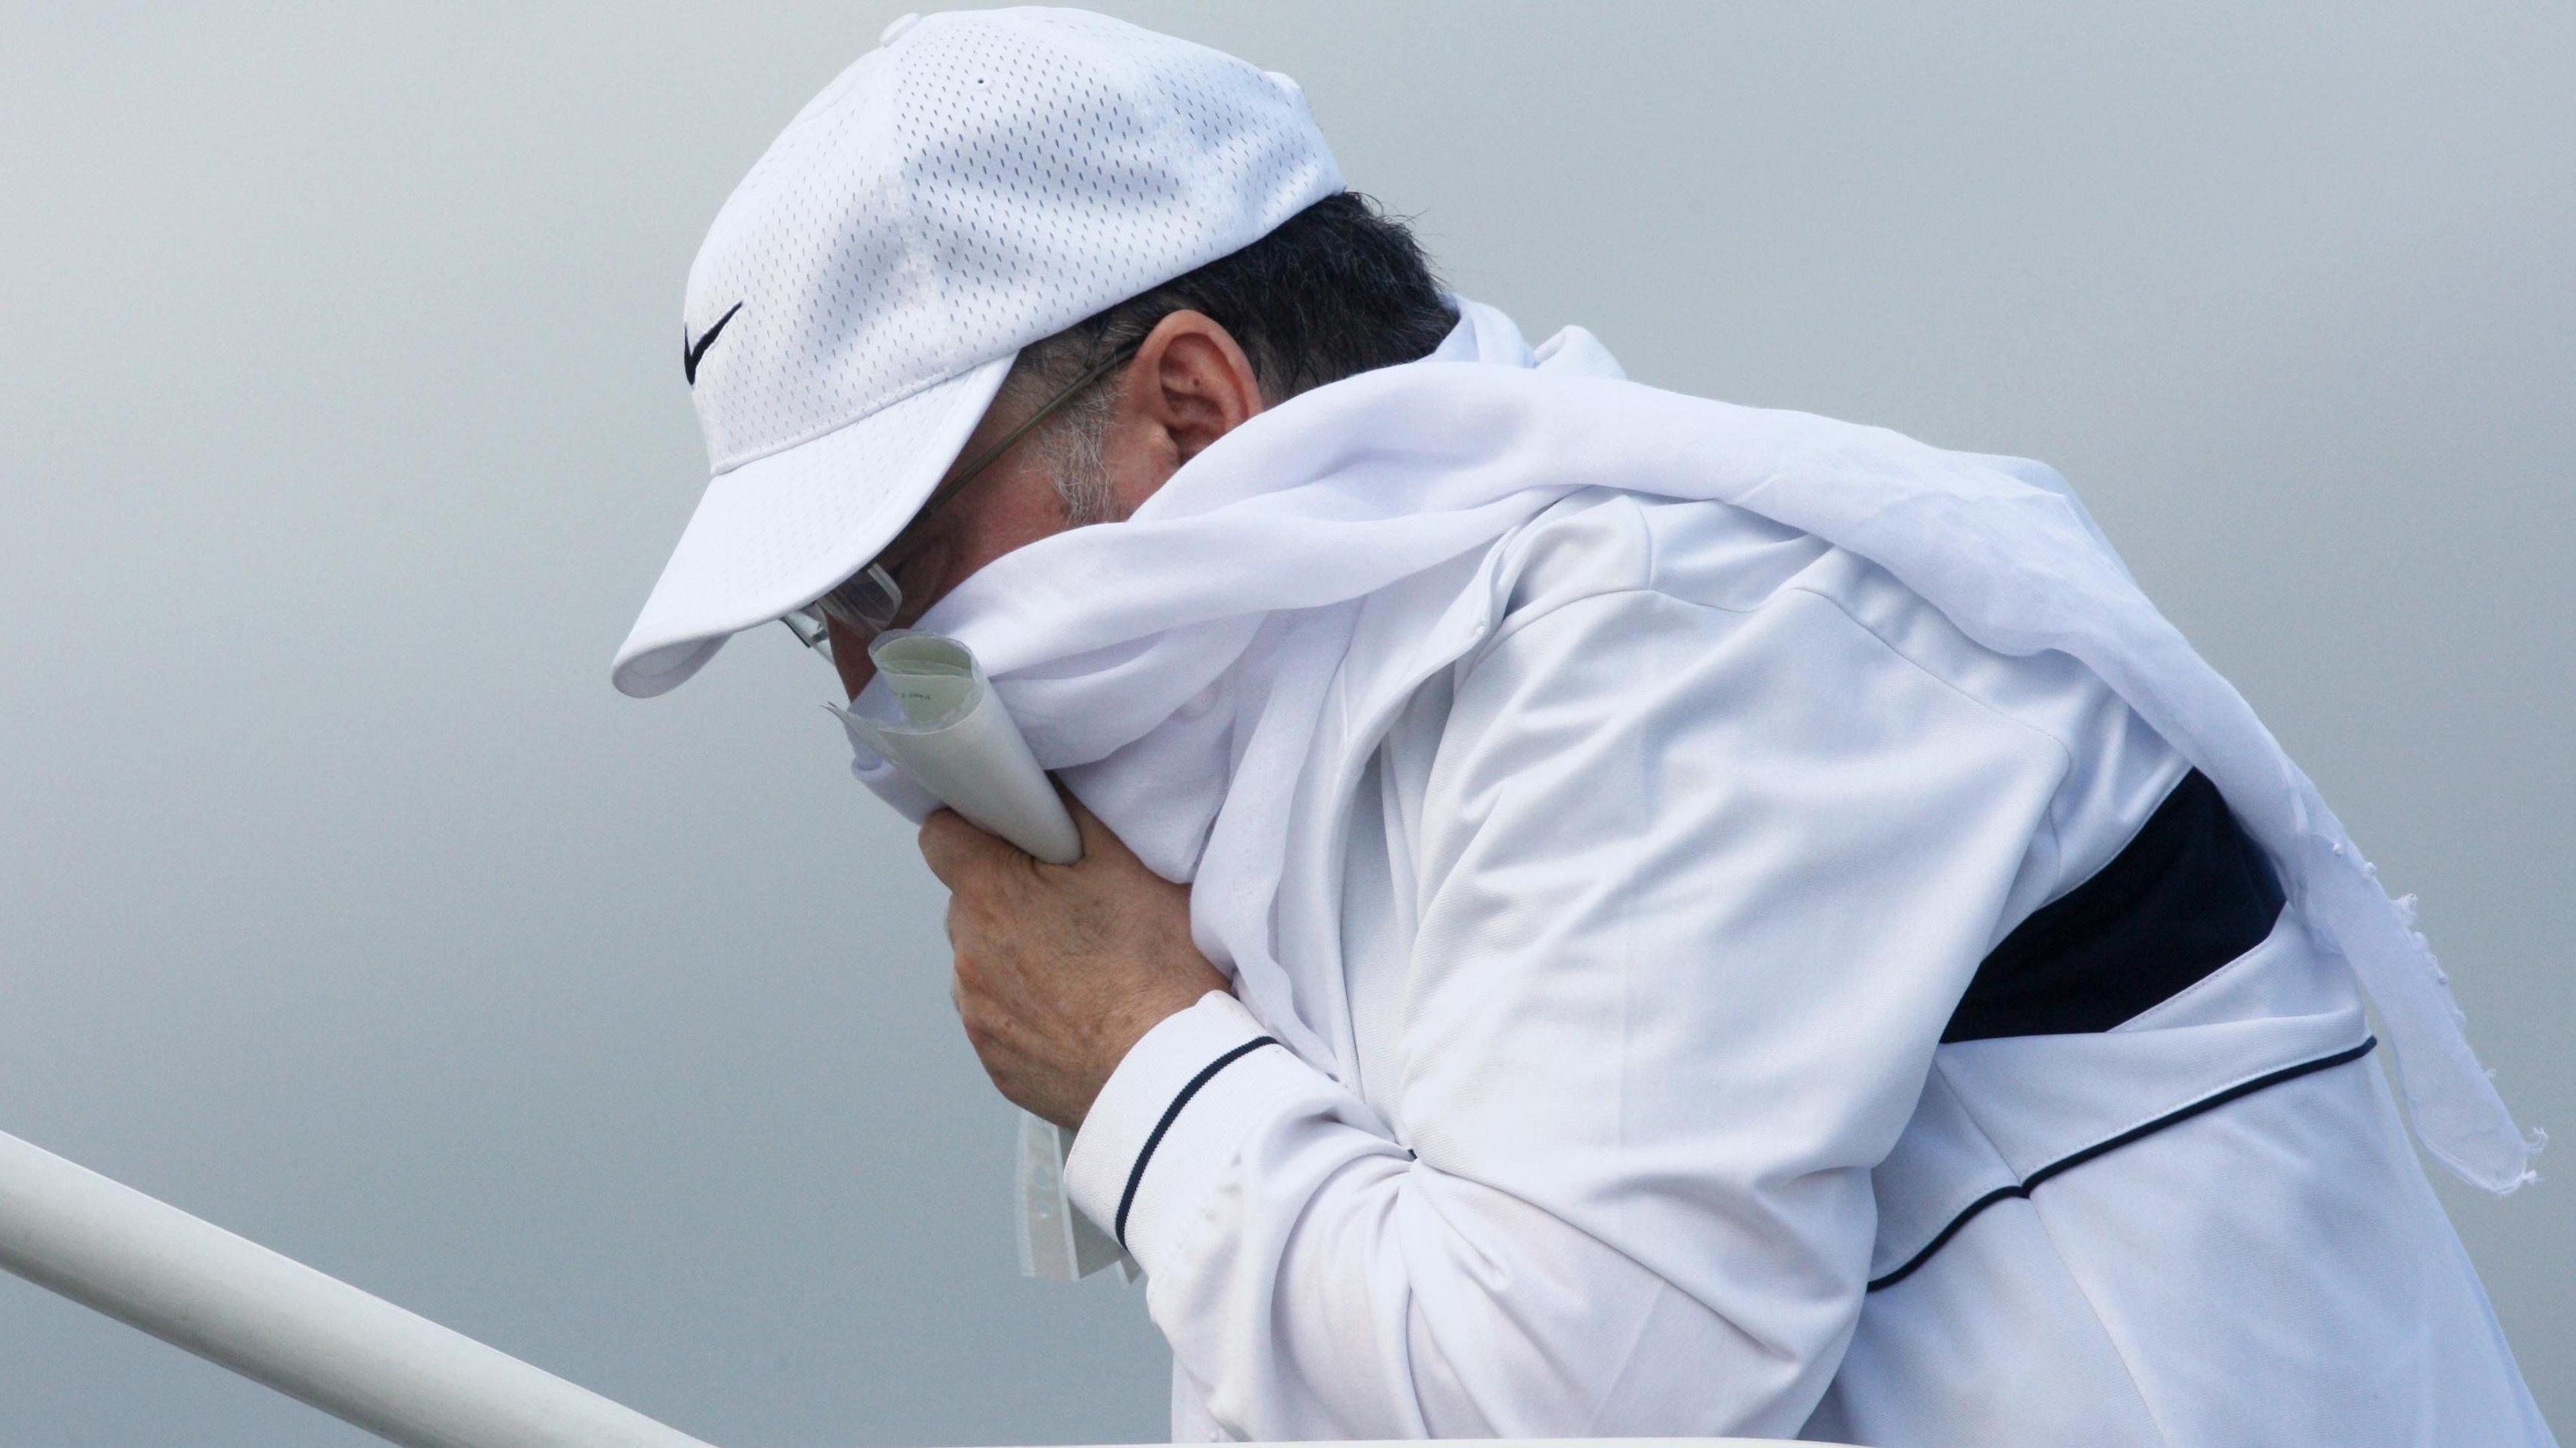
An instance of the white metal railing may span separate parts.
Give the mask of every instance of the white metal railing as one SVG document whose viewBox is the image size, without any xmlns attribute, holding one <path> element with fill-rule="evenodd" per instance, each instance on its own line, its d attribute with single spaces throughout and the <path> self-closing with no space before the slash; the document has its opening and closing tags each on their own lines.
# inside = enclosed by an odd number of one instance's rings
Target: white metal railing
<svg viewBox="0 0 2576 1448">
<path fill-rule="evenodd" d="M 0 1267 L 408 1448 L 710 1448 L 704 1442 L 5 1133 L 0 1133 Z M 1754 1448 L 1752 1440 L 1664 1439 L 1676 1448 Z M 1642 1440 L 1547 1440 L 1547 1448 L 1566 1448 Z"/>
<path fill-rule="evenodd" d="M 0 1267 L 409 1448 L 709 1448 L 702 1441 L 18 1139 L 0 1132 Z"/>
</svg>

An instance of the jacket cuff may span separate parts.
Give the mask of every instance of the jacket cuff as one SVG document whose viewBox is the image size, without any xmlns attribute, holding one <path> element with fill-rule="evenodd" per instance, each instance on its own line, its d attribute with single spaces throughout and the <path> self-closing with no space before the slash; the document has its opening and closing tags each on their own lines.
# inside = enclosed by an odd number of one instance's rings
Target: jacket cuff
<svg viewBox="0 0 2576 1448">
<path fill-rule="evenodd" d="M 1110 1077 L 1087 1115 L 1066 1158 L 1064 1180 L 1073 1203 L 1124 1246 L 1164 1238 L 1156 1226 L 1199 1196 L 1191 1187 L 1227 1166 L 1262 1104 L 1280 1089 L 1275 1072 L 1306 1070 L 1269 1035 L 1233 995 L 1213 990 L 1190 1007 L 1161 1021 L 1136 1042 Z"/>
</svg>

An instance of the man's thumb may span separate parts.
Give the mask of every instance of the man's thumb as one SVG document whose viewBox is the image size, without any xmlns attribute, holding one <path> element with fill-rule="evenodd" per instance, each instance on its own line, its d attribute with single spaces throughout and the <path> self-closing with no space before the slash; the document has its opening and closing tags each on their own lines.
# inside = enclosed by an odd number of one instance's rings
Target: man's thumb
<svg viewBox="0 0 2576 1448">
<path fill-rule="evenodd" d="M 924 859 L 935 876 L 954 891 L 960 875 L 1011 861 L 1027 863 L 1029 857 L 1008 841 L 979 828 L 951 809 L 940 808 L 925 819 L 919 831 L 918 844 Z"/>
</svg>

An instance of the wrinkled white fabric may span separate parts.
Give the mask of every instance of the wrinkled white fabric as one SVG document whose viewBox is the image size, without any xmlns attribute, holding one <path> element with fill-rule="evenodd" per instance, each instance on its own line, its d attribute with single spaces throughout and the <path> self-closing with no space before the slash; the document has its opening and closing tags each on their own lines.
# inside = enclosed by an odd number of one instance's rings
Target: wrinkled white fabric
<svg viewBox="0 0 2576 1448">
<path fill-rule="evenodd" d="M 1312 1006 L 1338 990 L 1278 956 L 1273 929 L 1293 788 L 1362 599 L 1482 547 L 1576 488 L 1606 484 L 1652 497 L 1723 500 L 1877 562 L 1986 648 L 2014 656 L 2058 649 L 2087 665 L 2213 782 L 2269 855 L 2321 950 L 2349 963 L 2381 1015 L 2423 1145 L 2464 1181 L 2501 1193 L 2529 1178 L 2527 1143 L 2465 1041 L 2460 1015 L 2404 901 L 2391 901 L 2339 822 L 2242 699 L 2146 600 L 2061 480 L 2041 465 L 1946 452 L 1890 432 L 1799 413 L 1749 409 L 1629 384 L 1590 334 L 1571 328 L 1535 353 L 1499 311 L 1462 301 L 1462 326 L 1432 358 L 1323 387 L 1258 416 L 1192 460 L 1125 524 L 1068 531 L 996 560 L 932 609 L 921 627 L 958 636 L 980 657 L 1038 757 L 1163 876 L 1192 883 L 1193 934 L 1259 1020 L 1313 1065 L 1332 1066 Z M 858 777 L 915 818 L 933 803 L 888 765 L 860 757 Z"/>
<path fill-rule="evenodd" d="M 1256 1042 L 1265 1028 L 1222 992 L 1156 1026 L 1119 1062 L 1077 1134 L 1063 1177 L 1084 1215 L 1117 1228 L 1146 1273 L 1146 1308 L 1174 1347 L 1174 1441 L 1805 1434 L 1852 1444 L 2547 1444 L 2476 1282 L 2388 1103 L 2350 970 L 2312 950 L 2293 911 L 2260 947 L 2115 1029 L 1938 1042 L 1997 942 L 2124 854 L 2186 766 L 2100 679 L 2062 653 L 2012 658 L 1980 647 L 1881 568 L 1742 509 L 1593 488 L 1571 495 L 1479 553 L 1368 600 L 1301 769 L 1277 919 L 1278 954 L 1348 988 L 1302 1006 L 1327 1037 L 1332 1074 Z"/>
</svg>

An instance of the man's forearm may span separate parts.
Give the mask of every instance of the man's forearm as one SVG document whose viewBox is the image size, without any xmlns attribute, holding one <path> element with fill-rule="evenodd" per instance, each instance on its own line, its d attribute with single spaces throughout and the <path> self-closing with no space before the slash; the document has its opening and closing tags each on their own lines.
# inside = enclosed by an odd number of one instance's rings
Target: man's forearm
<svg viewBox="0 0 2576 1448">
<path fill-rule="evenodd" d="M 1821 1394 L 1862 1285 L 1819 1254 L 1772 1264 L 1735 1305 L 1752 1320 L 1737 1324 L 1598 1238 L 1526 1202 L 1420 1160 L 1383 1134 L 1365 1105 L 1282 1048 L 1229 996 L 1213 995 L 1147 1033 L 1112 1078 L 1075 1143 L 1066 1178 L 1078 1206 L 1121 1237 L 1147 1272 L 1149 1308 L 1208 1407 L 1230 1431 L 1261 1439 L 1794 1433 Z"/>
</svg>

